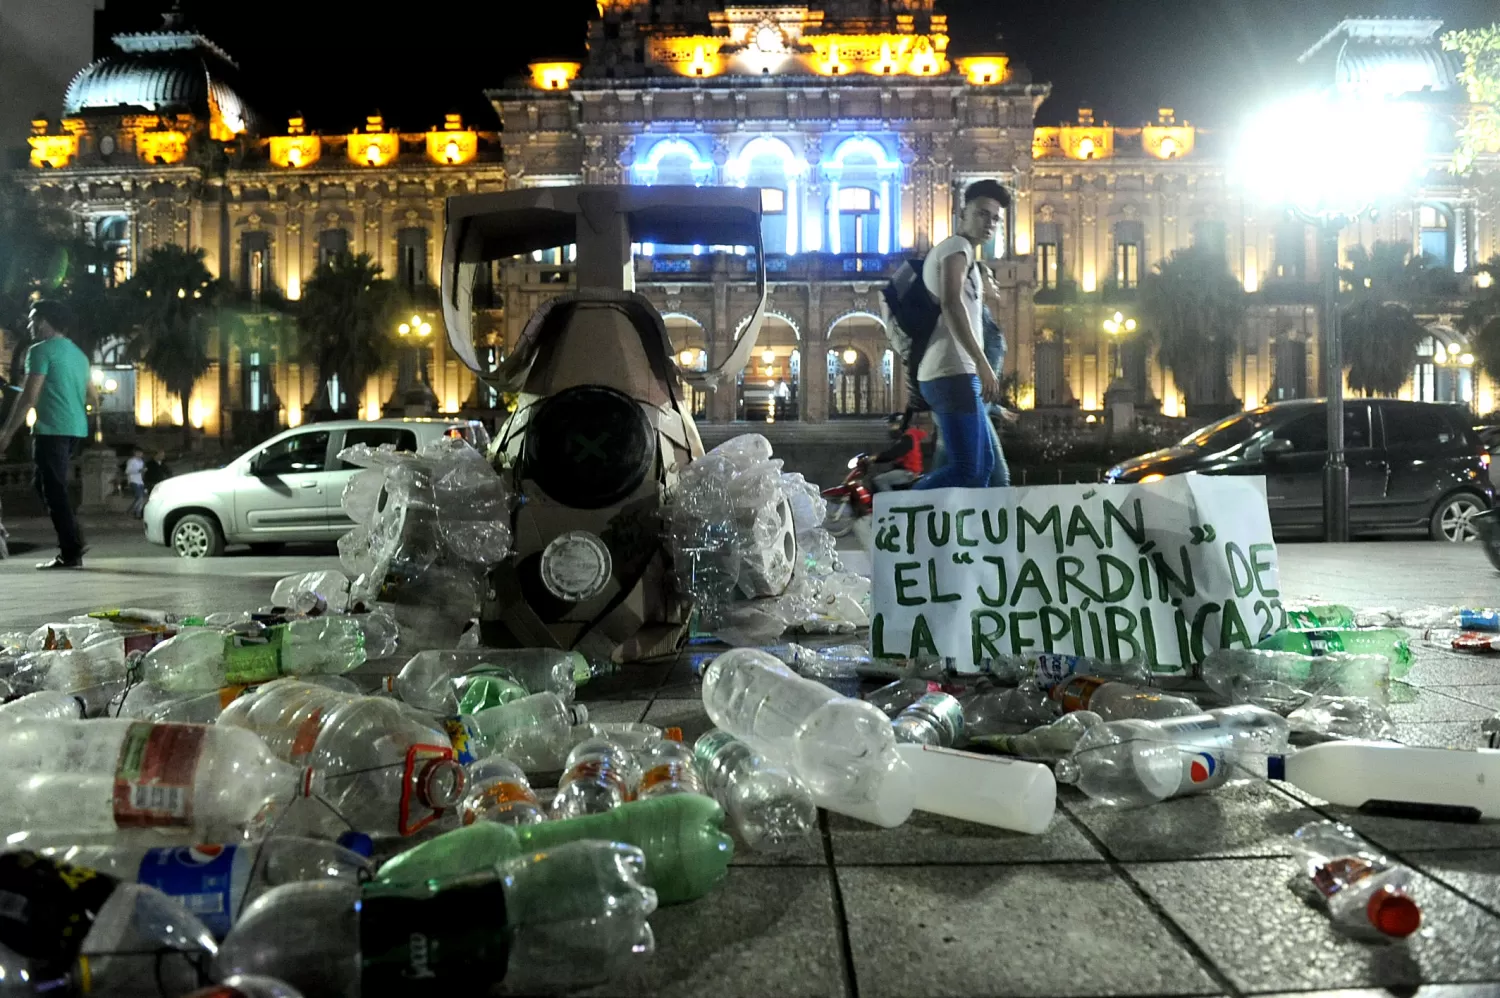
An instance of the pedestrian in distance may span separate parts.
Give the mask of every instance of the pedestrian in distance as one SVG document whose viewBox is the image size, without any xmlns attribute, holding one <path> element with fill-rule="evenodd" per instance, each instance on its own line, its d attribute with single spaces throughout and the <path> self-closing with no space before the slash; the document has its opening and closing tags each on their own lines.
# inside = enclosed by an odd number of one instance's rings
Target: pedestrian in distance
<svg viewBox="0 0 1500 998">
<path fill-rule="evenodd" d="M 919 480 L 915 488 L 987 487 L 995 464 L 994 442 L 985 403 L 998 403 L 1001 398 L 1001 383 L 982 347 L 983 313 L 986 287 L 977 258 L 977 248 L 991 241 L 1011 202 L 1009 193 L 995 180 L 981 180 L 966 188 L 957 233 L 934 246 L 923 262 L 923 283 L 942 308 L 917 372 L 921 393 L 935 415 L 949 460 L 943 467 Z"/>
<path fill-rule="evenodd" d="M 130 508 L 130 516 L 142 520 L 147 498 L 147 490 L 144 478 L 145 464 L 143 448 L 135 446 L 125 466 L 126 480 L 133 496 L 133 502 Z"/>
<path fill-rule="evenodd" d="M 73 326 L 68 309 L 58 301 L 42 299 L 33 303 L 29 316 L 29 329 L 33 342 L 25 354 L 23 390 L 0 427 L 0 454 L 6 450 L 33 408 L 36 413 L 31 438 L 35 485 L 51 517 L 60 547 L 59 555 L 35 566 L 40 569 L 80 569 L 86 548 L 68 493 L 72 459 L 88 436 L 88 410 L 97 403 L 88 356 L 67 337 Z"/>
<path fill-rule="evenodd" d="M 158 449 L 146 463 L 143 474 L 143 478 L 148 497 L 157 484 L 172 476 L 172 471 L 166 463 L 166 456 L 164 451 Z"/>
</svg>

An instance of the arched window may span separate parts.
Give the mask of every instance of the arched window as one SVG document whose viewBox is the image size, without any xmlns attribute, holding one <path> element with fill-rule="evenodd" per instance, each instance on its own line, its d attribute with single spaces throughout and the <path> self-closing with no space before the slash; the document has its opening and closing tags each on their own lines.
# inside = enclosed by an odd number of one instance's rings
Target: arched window
<svg viewBox="0 0 1500 998">
<path fill-rule="evenodd" d="M 636 184 L 648 186 L 676 185 L 685 186 L 702 186 L 713 181 L 713 161 L 692 142 L 679 136 L 658 140 L 638 157 L 630 172 Z M 701 248 L 688 245 L 665 245 L 643 244 L 638 249 L 643 256 L 666 255 L 688 255 L 701 252 Z"/>
<path fill-rule="evenodd" d="M 892 249 L 899 212 L 895 203 L 899 190 L 900 162 L 888 154 L 884 146 L 869 136 L 855 136 L 840 142 L 825 165 L 829 180 L 828 221 L 828 252 L 849 254 L 888 254 Z M 844 218 L 846 214 L 854 216 L 852 220 Z"/>
<path fill-rule="evenodd" d="M 796 254 L 799 250 L 798 225 L 799 181 L 804 169 L 803 162 L 783 139 L 771 136 L 760 136 L 750 140 L 727 165 L 727 173 L 731 182 L 743 187 L 759 187 L 762 191 L 763 222 L 762 235 L 767 254 Z"/>
<path fill-rule="evenodd" d="M 800 336 L 795 326 L 784 316 L 768 314 L 759 332 L 755 349 L 740 376 L 737 418 L 748 421 L 771 422 L 799 419 L 800 379 Z"/>
<path fill-rule="evenodd" d="M 898 407 L 893 356 L 887 359 L 888 347 L 884 322 L 879 316 L 863 312 L 853 312 L 837 318 L 828 330 L 829 356 L 829 417 L 863 416 L 894 411 Z"/>
<path fill-rule="evenodd" d="M 704 371 L 707 366 L 707 338 L 702 324 L 694 317 L 680 313 L 663 313 L 663 320 L 667 330 L 675 362 L 680 369 L 686 371 Z M 708 392 L 684 383 L 682 387 L 685 401 L 692 416 L 697 420 L 706 416 Z"/>
</svg>

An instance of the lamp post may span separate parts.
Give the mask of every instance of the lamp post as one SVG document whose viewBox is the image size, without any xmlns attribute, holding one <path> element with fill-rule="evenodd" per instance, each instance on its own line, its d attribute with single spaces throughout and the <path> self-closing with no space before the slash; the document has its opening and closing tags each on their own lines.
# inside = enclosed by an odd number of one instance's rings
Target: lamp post
<svg viewBox="0 0 1500 998">
<path fill-rule="evenodd" d="M 415 313 L 398 325 L 397 333 L 404 347 L 402 360 L 398 374 L 398 383 L 393 396 L 393 406 L 403 415 L 432 415 L 436 410 L 436 397 L 431 387 L 427 366 L 427 345 L 432 333 L 432 325 L 419 314 Z"/>
<path fill-rule="evenodd" d="M 1349 539 L 1349 479 L 1344 446 L 1344 371 L 1339 304 L 1338 246 L 1340 231 L 1372 211 L 1379 200 L 1408 190 L 1424 172 L 1427 153 L 1428 115 L 1419 103 L 1357 94 L 1319 93 L 1299 97 L 1255 115 L 1244 132 L 1237 164 L 1241 185 L 1254 189 L 1266 203 L 1285 205 L 1294 216 L 1317 229 L 1319 237 L 1324 341 L 1324 367 L 1328 444 L 1323 490 L 1325 541 L 1343 542 Z"/>
<path fill-rule="evenodd" d="M 1112 438 L 1116 432 L 1133 428 L 1136 398 L 1135 387 L 1126 380 L 1123 363 L 1123 337 L 1134 333 L 1137 327 L 1136 320 L 1117 311 L 1103 322 L 1102 328 L 1109 335 L 1114 348 L 1115 363 L 1111 381 L 1104 394 L 1106 436 Z"/>
<path fill-rule="evenodd" d="M 92 378 L 99 401 L 94 408 L 93 413 L 95 426 L 94 435 L 94 442 L 103 444 L 102 421 L 103 401 L 105 397 L 112 395 L 118 391 L 119 385 L 116 379 L 106 377 L 100 369 L 93 369 Z"/>
</svg>

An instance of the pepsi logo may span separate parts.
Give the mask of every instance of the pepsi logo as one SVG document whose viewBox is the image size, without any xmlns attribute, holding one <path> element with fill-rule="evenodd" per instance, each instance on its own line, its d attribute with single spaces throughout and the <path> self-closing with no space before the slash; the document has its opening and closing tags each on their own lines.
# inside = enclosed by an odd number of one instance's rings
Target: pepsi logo
<svg viewBox="0 0 1500 998">
<path fill-rule="evenodd" d="M 1202 783 L 1212 778 L 1217 769 L 1218 763 L 1216 757 L 1209 753 L 1201 752 L 1194 755 L 1190 764 L 1189 775 L 1190 781 L 1195 784 Z"/>
</svg>

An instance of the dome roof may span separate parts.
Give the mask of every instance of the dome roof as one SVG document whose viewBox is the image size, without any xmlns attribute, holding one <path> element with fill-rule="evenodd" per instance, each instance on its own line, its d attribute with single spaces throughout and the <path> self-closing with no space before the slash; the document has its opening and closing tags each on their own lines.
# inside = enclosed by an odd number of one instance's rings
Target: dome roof
<svg viewBox="0 0 1500 998">
<path fill-rule="evenodd" d="M 231 132 L 243 131 L 252 124 L 253 113 L 237 91 L 238 67 L 222 49 L 196 32 L 181 30 L 174 15 L 168 15 L 166 27 L 160 32 L 114 36 L 113 42 L 123 51 L 97 60 L 77 73 L 66 90 L 63 112 L 66 117 L 94 111 L 136 108 L 152 112 L 188 113 L 207 119 L 217 116 Z"/>
<path fill-rule="evenodd" d="M 1443 92 L 1460 90 L 1456 76 L 1462 65 L 1457 53 L 1442 50 L 1437 44 L 1374 44 L 1349 41 L 1340 52 L 1336 69 L 1338 85 L 1347 87 L 1372 88 L 1391 94 L 1409 93 L 1422 91 Z"/>
</svg>

